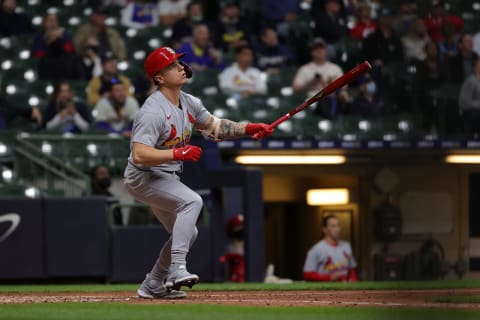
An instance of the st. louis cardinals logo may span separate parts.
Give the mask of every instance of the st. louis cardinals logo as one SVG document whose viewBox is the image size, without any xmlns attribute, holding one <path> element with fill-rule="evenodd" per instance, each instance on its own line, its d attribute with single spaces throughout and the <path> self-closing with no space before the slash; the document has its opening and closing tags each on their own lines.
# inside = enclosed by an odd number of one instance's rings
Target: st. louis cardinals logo
<svg viewBox="0 0 480 320">
<path fill-rule="evenodd" d="M 19 214 L 15 213 L 9 213 L 1 215 L 0 216 L 0 224 L 4 222 L 10 222 L 10 226 L 3 235 L 0 235 L 0 243 L 7 239 L 16 229 L 19 225 L 21 221 L 21 218 Z"/>
</svg>

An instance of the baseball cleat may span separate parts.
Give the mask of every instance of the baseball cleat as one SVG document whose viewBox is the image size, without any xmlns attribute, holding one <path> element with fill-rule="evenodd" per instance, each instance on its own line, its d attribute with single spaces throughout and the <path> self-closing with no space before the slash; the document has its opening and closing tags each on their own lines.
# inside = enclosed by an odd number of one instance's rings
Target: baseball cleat
<svg viewBox="0 0 480 320">
<path fill-rule="evenodd" d="M 189 273 L 184 265 L 182 265 L 170 271 L 165 282 L 165 287 L 174 290 L 179 290 L 183 286 L 191 288 L 197 283 L 198 283 L 199 279 L 198 275 Z"/>
<path fill-rule="evenodd" d="M 137 291 L 138 297 L 145 299 L 181 299 L 186 298 L 187 294 L 183 291 L 175 290 L 168 288 L 160 281 L 149 278 L 148 274 L 146 278 L 142 283 L 140 287 Z"/>
</svg>

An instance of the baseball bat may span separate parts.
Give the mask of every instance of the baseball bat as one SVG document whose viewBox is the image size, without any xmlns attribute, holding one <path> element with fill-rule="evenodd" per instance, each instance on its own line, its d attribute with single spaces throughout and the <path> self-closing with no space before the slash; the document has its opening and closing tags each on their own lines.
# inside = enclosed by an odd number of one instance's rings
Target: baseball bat
<svg viewBox="0 0 480 320">
<path fill-rule="evenodd" d="M 372 68 L 368 61 L 364 61 L 353 68 L 334 81 L 329 84 L 313 96 L 298 106 L 294 108 L 287 113 L 276 120 L 269 125 L 270 128 L 274 128 L 283 122 L 289 119 L 296 114 L 314 103 L 327 96 L 333 92 L 339 89 L 358 78 L 359 76 L 368 71 Z"/>
</svg>

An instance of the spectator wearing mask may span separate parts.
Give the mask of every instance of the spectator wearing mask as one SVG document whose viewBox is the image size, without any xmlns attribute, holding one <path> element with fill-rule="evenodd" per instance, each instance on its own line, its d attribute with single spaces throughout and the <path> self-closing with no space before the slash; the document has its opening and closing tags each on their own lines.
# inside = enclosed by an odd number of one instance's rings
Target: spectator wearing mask
<svg viewBox="0 0 480 320">
<path fill-rule="evenodd" d="M 76 133 L 80 133 L 88 129 L 91 121 L 92 121 L 89 108 L 83 103 L 81 101 L 75 100 L 74 94 L 68 82 L 64 81 L 55 85 L 45 112 L 45 116 L 43 126 L 47 129 L 60 129 L 64 132 Z"/>
<path fill-rule="evenodd" d="M 410 30 L 401 40 L 406 59 L 410 61 L 421 61 L 425 60 L 426 56 L 425 48 L 426 44 L 430 41 L 425 25 L 422 19 L 416 19 L 411 26 Z"/>
<path fill-rule="evenodd" d="M 38 64 L 38 71 L 40 79 L 44 80 L 57 81 L 68 79 L 74 79 L 76 80 L 84 78 L 84 70 L 80 61 L 75 54 L 71 37 L 69 33 L 59 26 L 57 14 L 52 13 L 47 13 L 43 18 L 43 23 L 42 30 L 35 35 L 31 51 L 32 56 L 39 59 Z"/>
<path fill-rule="evenodd" d="M 99 100 L 95 106 L 95 119 L 98 128 L 102 129 L 109 133 L 116 133 L 121 134 L 126 137 L 130 137 L 133 121 L 139 108 L 138 102 L 132 97 L 127 95 L 124 85 L 119 79 L 114 78 L 110 80 L 109 86 L 107 89 L 107 94 Z"/>
<path fill-rule="evenodd" d="M 136 0 L 129 3 L 121 12 L 121 24 L 124 26 L 136 29 L 143 29 L 160 25 L 159 24 L 159 16 L 158 7 L 155 1 L 147 0 Z"/>
<path fill-rule="evenodd" d="M 463 120 L 466 133 L 470 134 L 477 138 L 480 133 L 480 59 L 477 59 L 474 66 L 473 72 L 463 83 L 460 91 L 459 100 L 459 105 Z"/>
<path fill-rule="evenodd" d="M 379 25 L 376 31 L 368 36 L 363 42 L 363 50 L 364 58 L 372 62 L 374 66 L 380 67 L 392 62 L 404 60 L 403 48 L 400 39 L 396 34 L 392 27 L 393 21 L 392 13 L 388 10 L 384 9 L 379 20 Z"/>
<path fill-rule="evenodd" d="M 222 49 L 224 52 L 248 45 L 250 41 L 249 37 L 250 31 L 247 22 L 240 15 L 240 10 L 238 2 L 234 0 L 225 0 L 221 2 L 221 13 L 218 20 L 213 23 L 210 29 L 214 34 L 214 39 L 215 47 Z"/>
<path fill-rule="evenodd" d="M 261 35 L 261 40 L 255 51 L 257 66 L 260 70 L 265 71 L 269 74 L 278 74 L 281 68 L 290 66 L 293 62 L 293 57 L 289 48 L 280 43 L 278 37 L 277 32 L 272 28 L 265 28 Z"/>
<path fill-rule="evenodd" d="M 366 38 L 377 29 L 377 23 L 372 19 L 371 14 L 371 10 L 368 4 L 363 4 L 358 7 L 357 12 L 356 19 L 355 23 L 353 27 L 350 31 L 350 38 L 361 41 Z"/>
<path fill-rule="evenodd" d="M 118 73 L 117 58 L 112 52 L 108 52 L 101 57 L 102 66 L 102 75 L 97 77 L 92 78 L 89 82 L 87 86 L 87 103 L 93 107 L 110 86 L 110 81 L 113 79 L 119 79 L 124 86 L 127 95 L 131 95 L 130 89 L 131 85 L 130 79 L 125 76 Z"/>
<path fill-rule="evenodd" d="M 461 34 L 464 24 L 463 19 L 455 15 L 451 15 L 446 11 L 444 1 L 442 0 L 431 0 L 431 6 L 429 15 L 425 19 L 425 23 L 427 27 L 428 32 L 431 38 L 436 42 L 442 41 L 444 37 L 443 30 L 443 26 L 447 24 L 451 24 L 455 27 L 455 31 L 457 34 Z"/>
<path fill-rule="evenodd" d="M 364 118 L 369 119 L 374 119 L 381 115 L 385 108 L 385 103 L 381 96 L 379 95 L 375 81 L 372 78 L 370 74 L 366 74 L 359 79 L 359 93 L 355 98 L 352 105 L 352 112 L 359 115 Z"/>
<path fill-rule="evenodd" d="M 0 95 L 0 129 L 10 129 L 10 124 L 13 120 L 19 116 L 32 121 L 37 125 L 40 126 L 42 122 L 42 115 L 40 111 L 37 107 L 24 107 L 16 105 L 7 100 Z"/>
<path fill-rule="evenodd" d="M 96 166 L 92 169 L 90 173 L 91 183 L 91 195 L 103 196 L 107 198 L 107 202 L 109 206 L 119 203 L 118 199 L 109 191 L 111 184 L 111 176 L 110 171 L 107 166 L 101 164 Z M 123 225 L 123 220 L 121 211 L 122 210 L 118 207 L 113 210 L 113 221 L 112 221 L 114 225 Z"/>
<path fill-rule="evenodd" d="M 193 32 L 193 26 L 197 24 L 204 23 L 203 11 L 203 7 L 201 2 L 197 0 L 194 0 L 187 5 L 187 16 L 175 22 L 172 28 L 172 35 L 171 39 L 172 47 L 176 50 L 185 42 L 191 39 Z"/>
<path fill-rule="evenodd" d="M 0 37 L 4 37 L 17 36 L 17 35 L 33 33 L 34 29 L 31 22 L 31 18 L 25 14 L 16 12 L 16 7 L 17 3 L 16 0 L 0 0 Z"/>
<path fill-rule="evenodd" d="M 109 12 L 105 7 L 101 6 L 93 9 L 92 13 L 91 13 L 89 22 L 79 27 L 74 37 L 74 46 L 78 55 L 82 57 L 88 57 L 88 49 L 92 44 L 88 42 L 88 39 L 94 37 L 97 41 L 96 53 L 99 57 L 103 55 L 107 52 L 113 52 L 118 58 L 123 60 L 127 57 L 127 53 L 124 42 L 119 33 L 111 27 L 106 26 L 105 21 Z"/>
<path fill-rule="evenodd" d="M 222 70 L 225 66 L 223 62 L 221 51 L 213 47 L 210 43 L 210 34 L 208 26 L 205 24 L 196 24 L 193 29 L 193 36 L 192 40 L 184 43 L 177 51 L 185 53 L 183 60 L 186 63 L 195 71 L 202 71 L 206 69 L 217 69 Z"/>
<path fill-rule="evenodd" d="M 236 54 L 235 58 L 236 62 L 224 70 L 219 75 L 219 85 L 224 94 L 239 96 L 245 98 L 258 94 L 266 94 L 267 89 L 266 82 L 266 78 L 259 69 L 252 66 L 254 57 L 253 54 L 253 50 L 247 46 L 236 48 Z"/>
<path fill-rule="evenodd" d="M 163 26 L 170 27 L 175 23 L 186 16 L 186 8 L 190 0 L 161 0 L 158 5 L 158 9 L 160 17 L 160 22 Z"/>
</svg>

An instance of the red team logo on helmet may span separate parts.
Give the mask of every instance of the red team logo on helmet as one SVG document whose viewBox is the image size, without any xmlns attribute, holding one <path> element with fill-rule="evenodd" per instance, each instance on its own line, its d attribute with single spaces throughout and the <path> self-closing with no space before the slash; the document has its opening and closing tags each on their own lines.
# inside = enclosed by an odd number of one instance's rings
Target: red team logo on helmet
<svg viewBox="0 0 480 320">
<path fill-rule="evenodd" d="M 153 78 L 153 76 L 168 66 L 176 60 L 184 56 L 186 53 L 176 53 L 172 48 L 168 47 L 162 47 L 155 50 L 149 54 L 145 61 L 144 65 L 144 69 L 145 73 L 149 75 L 150 78 Z"/>
</svg>

